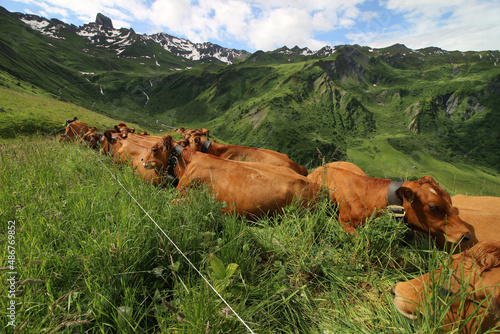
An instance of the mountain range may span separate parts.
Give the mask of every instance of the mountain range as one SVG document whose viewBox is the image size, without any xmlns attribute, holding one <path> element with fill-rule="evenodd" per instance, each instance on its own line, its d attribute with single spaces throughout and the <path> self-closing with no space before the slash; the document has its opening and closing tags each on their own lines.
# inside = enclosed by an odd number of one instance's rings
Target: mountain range
<svg viewBox="0 0 500 334">
<path fill-rule="evenodd" d="M 204 43 L 193 43 L 188 40 L 176 37 L 163 33 L 159 33 L 151 35 L 142 34 L 138 34 L 132 29 L 128 29 L 124 28 L 118 29 L 113 28 L 112 20 L 100 13 L 97 14 L 95 22 L 89 23 L 79 27 L 67 24 L 56 19 L 49 20 L 45 18 L 35 15 L 30 15 L 19 13 L 13 13 L 17 18 L 28 25 L 33 29 L 49 37 L 60 39 L 64 39 L 64 31 L 70 31 L 83 37 L 96 46 L 109 49 L 120 55 L 125 51 L 128 46 L 138 43 L 143 43 L 154 42 L 174 54 L 192 60 L 205 60 L 212 61 L 216 60 L 226 64 L 230 64 L 236 60 L 245 58 L 251 54 L 243 50 L 228 49 L 208 42 Z"/>
<path fill-rule="evenodd" d="M 0 83 L 4 86 L 31 85 L 49 92 L 52 96 L 119 119 L 143 123 L 146 128 L 161 132 L 180 125 L 209 128 L 219 138 L 228 142 L 280 150 L 301 163 L 313 165 L 323 160 L 348 159 L 368 168 L 390 151 L 399 168 L 429 166 L 428 158 L 483 167 L 500 172 L 500 71 L 498 64 L 499 50 L 465 52 L 444 50 L 433 47 L 415 50 L 400 44 L 378 49 L 356 45 L 327 46 L 314 52 L 306 48 L 280 48 L 270 52 L 236 50 L 209 43 L 195 43 L 163 33 L 151 35 L 138 34 L 132 29 L 115 29 L 110 18 L 98 13 L 95 22 L 78 27 L 60 21 L 22 13 L 11 13 L 0 7 Z"/>
</svg>

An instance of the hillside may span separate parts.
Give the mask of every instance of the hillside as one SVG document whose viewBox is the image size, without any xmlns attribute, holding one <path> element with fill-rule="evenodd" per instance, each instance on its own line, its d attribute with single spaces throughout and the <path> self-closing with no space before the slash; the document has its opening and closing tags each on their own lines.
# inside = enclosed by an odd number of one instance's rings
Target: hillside
<svg viewBox="0 0 500 334">
<path fill-rule="evenodd" d="M 348 45 L 325 48 L 316 53 L 297 48 L 283 48 L 270 52 L 259 51 L 242 60 L 226 65 L 219 62 L 206 63 L 185 58 L 174 54 L 152 41 L 126 45 L 119 55 L 116 50 L 95 45 L 86 38 L 75 33 L 70 28 L 59 30 L 65 39 L 47 36 L 35 30 L 4 10 L 1 14 L 0 32 L 0 84 L 12 88 L 19 82 L 46 91 L 54 98 L 70 102 L 107 116 L 141 124 L 149 131 L 158 133 L 179 126 L 210 128 L 213 135 L 223 141 L 278 150 L 312 169 L 323 161 L 348 160 L 355 162 L 373 176 L 396 178 L 412 178 L 426 173 L 441 176 L 451 185 L 458 178 L 462 183 L 470 170 L 477 171 L 476 177 L 485 184 L 497 179 L 500 171 L 500 71 L 496 64 L 500 56 L 499 51 L 461 52 L 431 48 L 412 50 L 401 44 L 382 49 Z M 479 184 L 474 187 L 480 194 L 484 187 Z M 492 188 L 497 190 L 498 182 L 493 182 Z"/>
<path fill-rule="evenodd" d="M 20 135 L 32 135 L 36 133 L 54 136 L 59 133 L 63 133 L 65 128 L 65 120 L 70 119 L 76 116 L 82 121 L 103 131 L 113 127 L 121 120 L 109 117 L 89 110 L 71 103 L 57 100 L 50 94 L 18 80 L 4 75 L 1 77 L 4 83 L 8 83 L 15 88 L 8 88 L 0 86 L 0 99 L 1 103 L 0 118 L 0 138 L 5 139 L 9 139 L 14 138 Z M 139 124 L 130 122 L 129 125 L 140 131 L 144 128 Z"/>
</svg>

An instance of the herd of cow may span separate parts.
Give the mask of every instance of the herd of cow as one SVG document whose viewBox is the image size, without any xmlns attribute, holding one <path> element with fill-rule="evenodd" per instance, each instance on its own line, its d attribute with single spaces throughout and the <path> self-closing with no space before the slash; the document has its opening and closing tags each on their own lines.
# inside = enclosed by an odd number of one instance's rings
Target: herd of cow
<svg viewBox="0 0 500 334">
<path fill-rule="evenodd" d="M 134 130 L 121 123 L 101 134 L 94 127 L 90 128 L 76 119 L 67 122 L 65 134 L 58 135 L 60 141 L 78 140 L 88 146 L 112 157 L 115 162 L 128 163 L 144 181 L 157 185 L 174 185 L 182 198 L 193 185 L 204 185 L 221 202 L 226 202 L 220 210 L 253 219 L 266 215 L 279 214 L 282 209 L 295 201 L 304 207 L 313 208 L 322 191 L 328 191 L 331 201 L 338 208 L 338 219 L 344 229 L 352 233 L 371 216 L 391 213 L 402 218 L 407 225 L 416 232 L 430 234 L 443 249 L 456 249 L 451 264 L 445 264 L 437 270 L 409 281 L 397 283 L 392 289 L 396 309 L 406 317 L 413 320 L 418 318 L 430 295 L 445 293 L 449 299 L 465 288 L 471 295 L 464 301 L 457 299 L 450 308 L 444 323 L 446 328 L 451 328 L 456 321 L 466 321 L 466 327 L 463 332 L 481 332 L 500 325 L 500 198 L 492 197 L 459 195 L 452 197 L 429 176 L 425 176 L 416 181 L 399 182 L 369 177 L 357 166 L 348 162 L 333 162 L 317 168 L 309 174 L 306 168 L 297 164 L 286 155 L 272 150 L 224 144 L 209 140 L 209 129 L 194 130 L 182 128 L 172 130 L 182 134 L 183 139 L 175 140 L 169 133 L 161 137 L 149 135 L 145 132 L 136 134 Z M 446 287 L 436 285 L 440 275 L 448 275 L 445 280 Z"/>
</svg>

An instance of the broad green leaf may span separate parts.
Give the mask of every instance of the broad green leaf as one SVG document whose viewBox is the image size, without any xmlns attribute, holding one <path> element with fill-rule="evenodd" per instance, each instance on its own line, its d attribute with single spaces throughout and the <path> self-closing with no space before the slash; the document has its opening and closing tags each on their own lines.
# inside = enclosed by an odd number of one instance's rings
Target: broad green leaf
<svg viewBox="0 0 500 334">
<path fill-rule="evenodd" d="M 226 277 L 226 270 L 222 261 L 216 256 L 212 254 L 210 256 L 211 267 L 214 273 L 217 277 L 217 278 L 222 279 Z"/>
</svg>

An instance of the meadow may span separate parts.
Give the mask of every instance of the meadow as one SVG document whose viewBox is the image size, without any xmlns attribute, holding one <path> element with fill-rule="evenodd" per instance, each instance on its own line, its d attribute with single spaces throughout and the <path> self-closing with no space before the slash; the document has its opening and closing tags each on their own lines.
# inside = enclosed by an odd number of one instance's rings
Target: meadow
<svg viewBox="0 0 500 334">
<path fill-rule="evenodd" d="M 259 333 L 439 333 L 444 315 L 452 301 L 436 297 L 419 322 L 411 324 L 394 309 L 390 289 L 396 282 L 413 278 L 437 267 L 450 256 L 441 251 L 424 234 L 405 241 L 407 228 L 387 215 L 371 219 L 353 235 L 346 233 L 337 221 L 334 209 L 324 197 L 314 211 L 300 209 L 293 205 L 286 208 L 283 215 L 251 221 L 232 215 L 223 215 L 219 209 L 225 203 L 217 203 L 203 189 L 193 190 L 188 201 L 180 204 L 175 189 L 144 184 L 128 166 L 113 164 L 110 158 L 77 144 L 60 144 L 54 138 L 65 119 L 77 116 L 82 120 L 103 129 L 111 127 L 119 121 L 52 98 L 42 91 L 32 91 L 24 83 L 17 89 L 0 88 L 2 99 L 0 153 L 0 205 L 1 274 L 0 326 L 13 333 L 242 333 L 251 331 Z M 367 141 L 353 154 L 369 173 L 396 173 L 398 166 L 383 165 L 384 157 L 399 155 L 393 148 L 374 153 L 373 143 Z M 462 188 L 473 195 L 496 191 L 495 183 L 484 189 L 476 187 L 484 173 L 474 178 L 477 169 L 461 167 L 466 174 L 456 182 L 457 188 L 444 187 L 453 194 Z M 472 188 L 462 181 L 468 177 L 474 180 Z M 412 164 L 411 158 L 402 165 Z M 412 173 L 401 178 L 413 178 Z M 465 293 L 454 298 L 466 298 Z M 447 166 L 434 161 L 434 165 Z"/>
<path fill-rule="evenodd" d="M 396 282 L 412 278 L 438 266 L 448 255 L 438 250 L 425 235 L 404 242 L 406 227 L 387 215 L 372 219 L 354 235 L 344 232 L 336 220 L 334 209 L 325 198 L 314 211 L 299 209 L 292 205 L 280 216 L 251 221 L 232 215 L 221 215 L 218 204 L 202 189 L 193 191 L 188 202 L 172 204 L 177 197 L 175 189 L 155 187 L 141 182 L 129 167 L 113 164 L 110 159 L 77 144 L 61 145 L 51 137 L 32 136 L 0 141 L 1 218 L 2 259 L 8 259 L 8 221 L 15 222 L 15 332 L 120 333 L 245 333 L 247 329 L 198 274 L 198 269 L 254 333 L 433 333 L 440 328 L 443 314 L 434 314 L 418 324 L 409 324 L 393 307 L 390 289 Z M 7 275 L 3 275 L 0 326 L 10 330 L 6 311 L 9 304 Z M 181 252 L 190 260 L 194 267 L 190 266 Z M 5 266 L 2 273 L 13 271 Z"/>
</svg>

